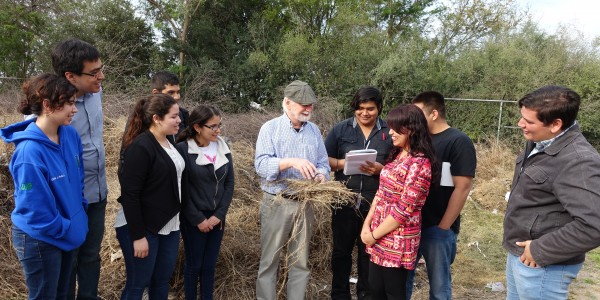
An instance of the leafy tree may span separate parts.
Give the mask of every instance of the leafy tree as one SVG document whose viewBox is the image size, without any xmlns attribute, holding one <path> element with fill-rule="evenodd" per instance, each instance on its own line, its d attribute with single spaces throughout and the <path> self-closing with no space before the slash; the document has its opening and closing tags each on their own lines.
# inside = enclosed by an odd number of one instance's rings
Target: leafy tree
<svg viewBox="0 0 600 300">
<path fill-rule="evenodd" d="M 148 10 L 153 13 L 156 19 L 161 21 L 163 32 L 166 36 L 173 37 L 176 39 L 178 48 L 179 60 L 180 78 L 184 78 L 184 68 L 186 60 L 185 53 L 185 48 L 187 44 L 188 35 L 192 19 L 196 16 L 199 9 L 205 1 L 201 0 L 147 0 L 150 6 Z"/>
<path fill-rule="evenodd" d="M 427 22 L 428 17 L 436 14 L 440 12 L 439 8 L 436 9 L 432 8 L 436 2 L 435 0 L 378 0 L 374 1 L 373 12 L 376 22 L 380 23 L 383 29 L 385 28 L 388 43 L 392 44 L 401 36 L 405 36 L 421 32 L 424 26 Z"/>
<path fill-rule="evenodd" d="M 108 84 L 119 88 L 126 89 L 126 83 L 139 77 L 147 78 L 153 68 L 155 60 L 161 59 L 158 55 L 158 49 L 152 29 L 141 17 L 136 16 L 131 3 L 125 0 L 97 0 L 89 12 L 89 18 L 93 26 L 93 42 L 103 55 L 103 63 L 109 67 L 107 71 Z"/>
<path fill-rule="evenodd" d="M 23 78 L 27 77 L 29 73 L 33 71 L 37 52 L 35 45 L 41 32 L 42 32 L 48 22 L 48 18 L 45 13 L 50 10 L 49 6 L 51 1 L 38 3 L 27 1 L 20 1 L 0 0 L 0 36 L 3 36 L 0 40 L 0 76 Z"/>
<path fill-rule="evenodd" d="M 438 20 L 440 25 L 433 40 L 439 51 L 447 55 L 453 55 L 458 52 L 472 46 L 477 46 L 481 42 L 495 35 L 514 29 L 527 17 L 526 13 L 519 10 L 514 0 L 456 0 L 451 2 L 449 6 L 442 5 L 440 9 L 441 13 Z"/>
</svg>

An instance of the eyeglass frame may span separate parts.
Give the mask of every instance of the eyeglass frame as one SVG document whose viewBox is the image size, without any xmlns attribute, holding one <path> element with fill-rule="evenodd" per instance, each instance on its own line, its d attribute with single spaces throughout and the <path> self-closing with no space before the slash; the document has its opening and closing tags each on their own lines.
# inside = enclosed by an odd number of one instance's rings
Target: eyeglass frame
<svg viewBox="0 0 600 300">
<path fill-rule="evenodd" d="M 210 129 L 214 132 L 218 131 L 216 130 L 221 130 L 224 126 L 224 124 L 220 123 L 218 124 L 214 124 L 209 126 L 209 125 L 204 124 L 203 127 L 209 128 Z"/>
<path fill-rule="evenodd" d="M 99 70 L 94 73 L 81 72 L 82 75 L 86 75 L 91 76 L 97 79 L 98 79 L 99 74 L 102 73 L 104 74 L 105 66 L 106 65 L 102 65 L 99 69 Z"/>
</svg>

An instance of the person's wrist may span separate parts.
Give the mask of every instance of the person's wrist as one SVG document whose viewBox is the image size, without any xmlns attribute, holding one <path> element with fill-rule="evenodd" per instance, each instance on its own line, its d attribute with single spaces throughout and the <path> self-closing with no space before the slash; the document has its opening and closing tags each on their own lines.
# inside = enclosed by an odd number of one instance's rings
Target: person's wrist
<svg viewBox="0 0 600 300">
<path fill-rule="evenodd" d="M 379 240 L 376 238 L 375 239 L 374 232 L 373 231 L 370 232 L 372 237 L 375 241 Z"/>
</svg>

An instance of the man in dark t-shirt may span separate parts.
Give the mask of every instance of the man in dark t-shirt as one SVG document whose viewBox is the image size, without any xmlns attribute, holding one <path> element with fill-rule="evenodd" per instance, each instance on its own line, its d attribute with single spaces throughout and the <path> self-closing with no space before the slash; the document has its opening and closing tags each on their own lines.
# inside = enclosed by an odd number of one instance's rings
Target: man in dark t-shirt
<svg viewBox="0 0 600 300">
<path fill-rule="evenodd" d="M 427 120 L 437 158 L 442 168 L 442 177 L 439 184 L 431 188 L 425 204 L 422 210 L 422 224 L 421 241 L 418 258 L 423 257 L 426 263 L 430 289 L 430 299 L 452 299 L 452 293 L 450 267 L 456 255 L 456 243 L 460 225 L 460 213 L 471 189 L 476 167 L 476 155 L 473 143 L 466 134 L 457 129 L 450 127 L 446 121 L 444 97 L 440 93 L 431 91 L 422 93 L 416 96 L 412 102 L 423 110 Z M 409 273 L 407 284 L 407 300 L 411 297 L 415 270 Z"/>
</svg>

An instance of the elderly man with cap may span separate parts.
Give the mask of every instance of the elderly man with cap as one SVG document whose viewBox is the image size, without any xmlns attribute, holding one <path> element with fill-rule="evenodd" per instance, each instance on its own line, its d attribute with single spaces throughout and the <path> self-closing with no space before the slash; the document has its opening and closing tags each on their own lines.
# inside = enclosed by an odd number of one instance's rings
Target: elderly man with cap
<svg viewBox="0 0 600 300">
<path fill-rule="evenodd" d="M 315 124 L 309 121 L 316 98 L 312 89 L 307 83 L 297 80 L 287 86 L 284 91 L 284 98 L 282 103 L 284 114 L 267 122 L 261 127 L 256 145 L 255 164 L 256 171 L 261 178 L 261 187 L 264 193 L 260 208 L 261 224 L 261 256 L 258 274 L 256 291 L 258 299 L 272 300 L 276 299 L 276 281 L 282 247 L 288 243 L 288 268 L 287 299 L 304 299 L 310 272 L 308 268 L 309 245 L 314 217 L 311 205 L 302 205 L 295 199 L 294 192 L 288 189 L 285 179 L 300 180 L 305 179 L 323 182 L 329 179 L 330 170 L 328 157 L 320 130 Z"/>
</svg>

